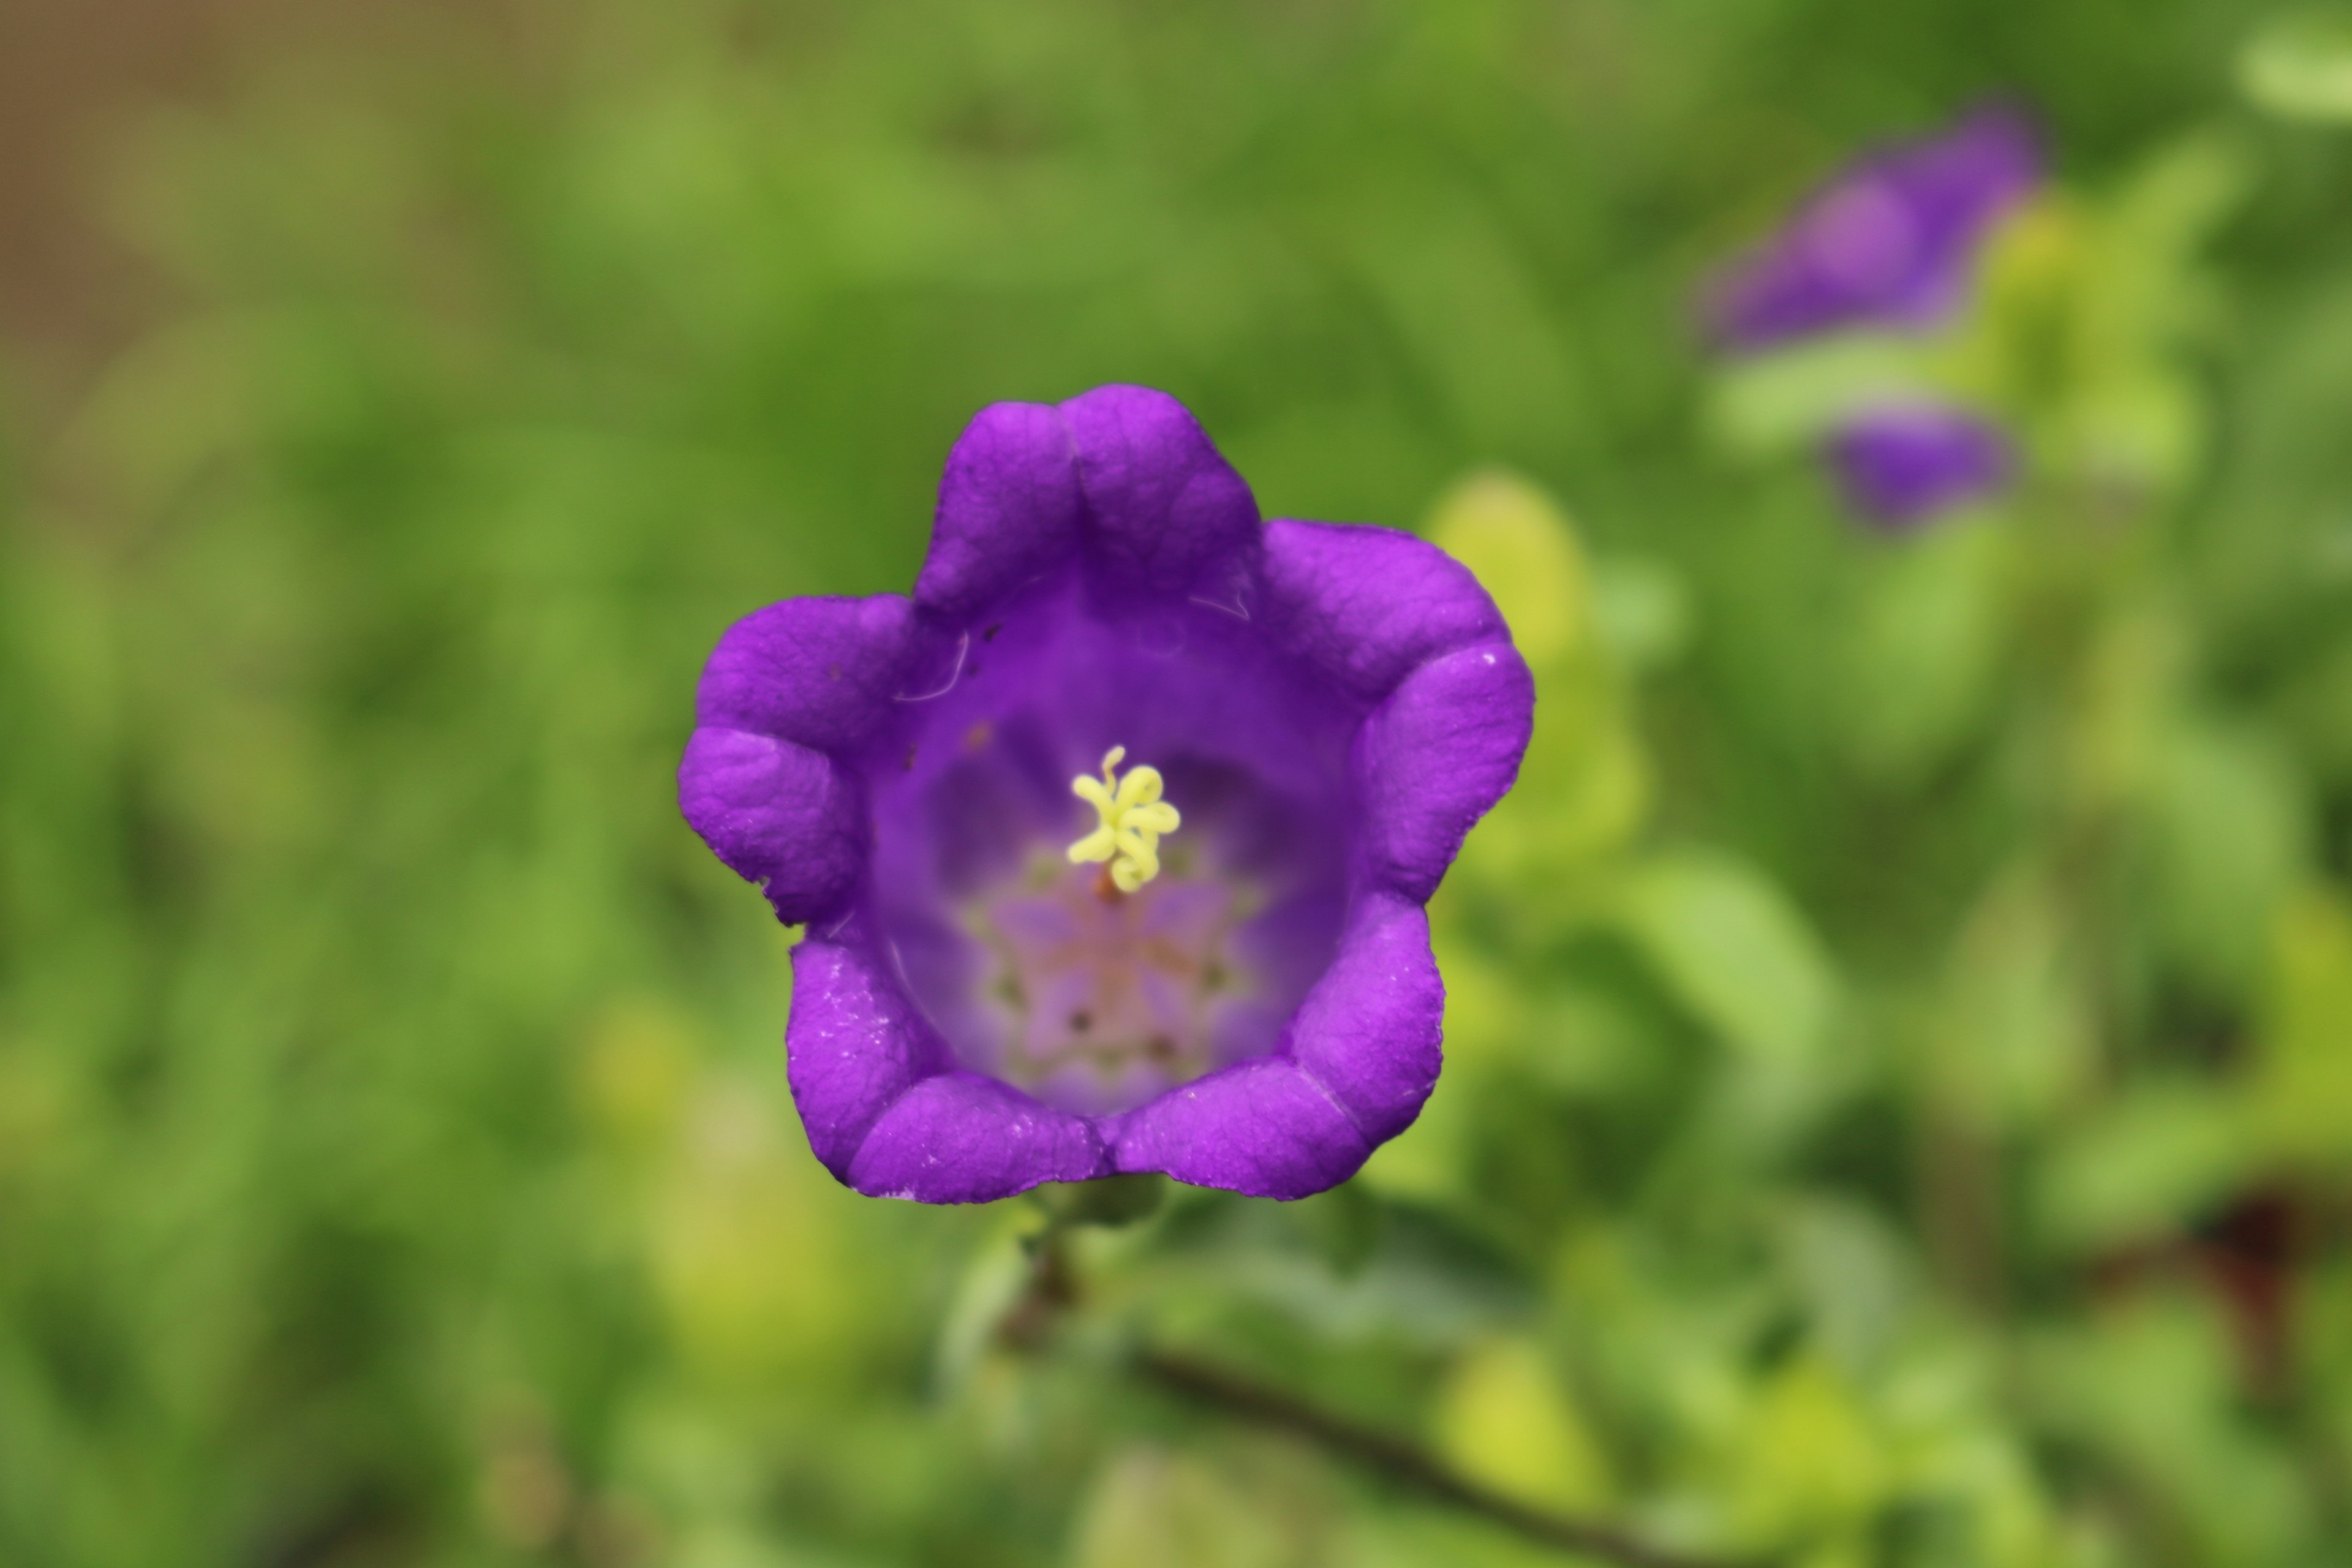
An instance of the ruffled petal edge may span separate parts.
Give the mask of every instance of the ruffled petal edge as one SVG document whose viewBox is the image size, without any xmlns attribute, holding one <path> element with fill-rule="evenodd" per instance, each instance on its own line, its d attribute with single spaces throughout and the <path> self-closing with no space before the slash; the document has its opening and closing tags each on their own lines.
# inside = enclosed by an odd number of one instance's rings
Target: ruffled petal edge
<svg viewBox="0 0 2352 1568">
<path fill-rule="evenodd" d="M 1031 582 L 1079 563 L 1114 587 L 1186 596 L 1238 609 L 1260 548 L 1261 520 L 1253 493 L 1189 411 L 1171 395 L 1141 386 L 1101 386 L 1056 405 L 1018 403 L 993 404 L 975 416 L 951 448 L 940 488 L 931 544 L 917 582 L 915 602 L 951 624 L 968 626 Z"/>
<path fill-rule="evenodd" d="M 759 885 L 781 921 L 791 925 L 821 920 L 836 911 L 856 890 L 867 863 L 869 830 L 862 787 L 827 756 L 786 740 L 735 729 L 705 726 L 692 732 L 678 770 L 679 805 L 687 823 L 730 870 Z"/>
<path fill-rule="evenodd" d="M 1124 1115 L 1111 1152 L 1118 1173 L 1163 1173 L 1181 1182 L 1263 1197 L 1294 1199 L 1321 1192 L 1354 1174 L 1374 1146 L 1337 1097 L 1288 1058 L 1276 1054 L 1244 1060 L 1175 1089 Z"/>
<path fill-rule="evenodd" d="M 1224 458 L 1193 415 L 1171 395 L 1139 386 L 1115 384 L 1099 387 L 1059 405 L 1070 433 L 1086 506 L 1086 538 L 1090 560 L 1122 585 L 1233 604 L 1254 570 L 1262 533 L 1261 514 L 1246 481 Z"/>
<path fill-rule="evenodd" d="M 854 917 L 831 933 L 813 933 L 793 951 L 793 998 L 786 1038 L 788 1079 L 813 1151 L 837 1180 L 866 1194 L 947 1204 L 991 1201 L 1052 1181 L 1070 1181 L 1110 1173 L 1102 1141 L 1087 1120 L 1045 1105 L 1017 1089 L 958 1068 L 948 1047 L 912 1003 L 865 917 Z"/>
<path fill-rule="evenodd" d="M 1376 526 L 1278 520 L 1266 526 L 1259 615 L 1276 646 L 1364 705 L 1380 702 L 1421 665 L 1471 644 L 1509 637 L 1502 616 L 1472 573 L 1437 546 L 1407 532 Z"/>
<path fill-rule="evenodd" d="M 1473 645 L 1419 667 L 1369 716 L 1357 742 L 1353 766 L 1363 804 L 1362 869 L 1372 883 L 1423 903 L 1436 890 L 1471 826 L 1510 789 L 1531 734 L 1535 695 L 1532 676 L 1513 646 L 1500 640 Z"/>
<path fill-rule="evenodd" d="M 1076 554 L 1084 510 L 1074 437 L 1059 408 L 1040 404 L 1002 403 L 987 406 L 972 418 L 950 449 L 939 493 L 931 541 L 915 587 L 916 603 L 962 625 Z"/>
<path fill-rule="evenodd" d="M 1290 1026 L 1287 1055 L 1341 1105 L 1370 1144 L 1376 1146 L 1402 1131 L 1415 1119 L 1438 1079 L 1441 1066 L 1444 988 L 1432 952 L 1426 913 L 1419 904 L 1390 892 L 1371 890 L 1359 900 L 1332 964 L 1302 1002 Z"/>
<path fill-rule="evenodd" d="M 840 757 L 859 748 L 888 723 L 896 700 L 905 695 L 926 641 L 912 601 L 896 595 L 861 598 L 817 596 L 796 598 L 765 607 L 734 623 L 722 637 L 706 664 L 696 695 L 698 724 L 764 734 Z"/>
<path fill-rule="evenodd" d="M 871 1128 L 842 1177 L 847 1185 L 868 1195 L 940 1204 L 986 1202 L 1015 1194 L 1045 1183 L 1077 1181 L 1112 1173 L 1102 1142 L 1087 1119 L 1051 1108 L 1014 1088 L 970 1071 L 955 1070 L 919 1080 L 896 1098 Z"/>
</svg>

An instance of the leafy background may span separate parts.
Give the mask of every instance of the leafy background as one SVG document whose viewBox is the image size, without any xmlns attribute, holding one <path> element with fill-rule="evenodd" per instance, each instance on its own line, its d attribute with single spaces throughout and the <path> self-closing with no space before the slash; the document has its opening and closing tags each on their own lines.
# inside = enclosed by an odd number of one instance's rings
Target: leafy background
<svg viewBox="0 0 2352 1568">
<path fill-rule="evenodd" d="M 133 95 L 79 121 L 65 215 L 101 237 L 71 277 L 88 331 L 18 292 L 0 499 L 0 1560 L 14 1564 L 1336 1565 L 1558 1562 L 1479 1520 L 1413 1501 L 1299 1440 L 1193 1407 L 1129 1375 L 1134 1345 L 1181 1346 L 1420 1444 L 1496 1490 L 1681 1548 L 1793 1564 L 2325 1564 L 2352 1551 L 2352 229 L 2339 27 L 2220 0 L 1188 0 L 521 2 L 226 26 L 202 91 Z M 1276 513 L 1425 528 L 1486 576 L 1539 672 L 1540 727 L 1520 790 L 1476 837 L 1433 911 L 1450 988 L 1448 1070 L 1424 1118 L 1344 1189 L 1292 1206 L 1181 1193 L 1142 1223 L 1074 1237 L 1082 1295 L 1048 1334 L 1005 1333 L 1036 1206 L 937 1211 L 854 1198 L 810 1160 L 782 1085 L 790 938 L 677 820 L 670 784 L 698 661 L 730 619 L 784 595 L 902 588 L 919 556 L 942 453 L 974 408 L 1119 379 L 1186 399 Z M 2001 94 L 2042 116 L 2062 186 L 1988 258 L 1977 310 L 1929 350 L 1853 343 L 1726 371 L 1690 330 L 1693 283 L 1853 151 Z M 2001 506 L 1906 540 L 1847 518 L 1804 449 L 1820 411 L 1900 355 L 2002 405 L 2031 449 L 2030 480 Z"/>
</svg>

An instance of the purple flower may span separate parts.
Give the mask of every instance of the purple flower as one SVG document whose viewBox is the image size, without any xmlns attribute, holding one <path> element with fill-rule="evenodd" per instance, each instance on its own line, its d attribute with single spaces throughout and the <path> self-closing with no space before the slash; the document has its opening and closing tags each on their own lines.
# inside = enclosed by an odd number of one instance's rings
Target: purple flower
<svg viewBox="0 0 2352 1568">
<path fill-rule="evenodd" d="M 1423 910 L 1472 824 L 1509 788 L 1531 728 L 1533 686 L 1500 616 L 1470 574 L 1436 548 L 1400 531 L 1260 518 L 1253 495 L 1181 405 L 1161 393 L 1112 385 L 1058 405 L 997 404 L 973 419 L 949 456 L 929 550 L 911 597 L 799 598 L 757 612 L 728 631 L 706 667 L 679 783 L 683 815 L 725 864 L 761 886 L 782 921 L 803 924 L 787 1034 L 790 1081 L 814 1152 L 856 1190 L 933 1202 L 988 1201 L 1045 1183 L 1147 1171 L 1261 1196 L 1302 1197 L 1342 1181 L 1414 1118 L 1439 1072 L 1442 993 Z"/>
<path fill-rule="evenodd" d="M 1854 416 L 1830 437 L 1827 454 L 1850 503 L 1866 516 L 1897 528 L 1912 528 L 1958 505 L 1997 492 L 2009 482 L 2014 465 L 2011 445 L 2000 427 L 1969 414 L 1939 405 L 1923 404 L 1877 408 Z"/>
<path fill-rule="evenodd" d="M 2016 110 L 1980 110 L 1944 134 L 1863 157 L 1806 201 L 1785 228 L 1720 275 L 1707 292 L 1704 310 L 1712 334 L 1726 349 L 1752 350 L 1825 331 L 1863 326 L 1921 331 L 1947 321 L 1965 297 L 1979 242 L 1994 223 L 2031 195 L 2042 181 L 2041 156 L 2032 127 Z"/>
</svg>

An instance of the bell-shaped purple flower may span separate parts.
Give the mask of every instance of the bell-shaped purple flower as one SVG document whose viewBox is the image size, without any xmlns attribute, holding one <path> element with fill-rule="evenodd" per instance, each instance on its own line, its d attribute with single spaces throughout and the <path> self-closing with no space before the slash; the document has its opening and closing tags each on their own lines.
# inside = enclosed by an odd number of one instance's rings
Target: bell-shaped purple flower
<svg viewBox="0 0 2352 1568">
<path fill-rule="evenodd" d="M 1718 345 L 1735 351 L 1755 350 L 1823 331 L 1856 327 L 1919 331 L 1943 323 L 1965 300 L 1980 242 L 1993 225 L 2034 192 L 2042 178 L 2041 153 L 2032 126 L 2014 110 L 1993 108 L 1979 110 L 1940 136 L 1864 155 L 1810 197 L 1781 230 L 1717 278 L 1704 299 L 1706 322 Z"/>
<path fill-rule="evenodd" d="M 1883 406 L 1854 416 L 1830 436 L 1826 453 L 1849 503 L 1866 518 L 1897 530 L 1918 526 L 1956 507 L 1998 492 L 2008 485 L 2015 466 L 2011 442 L 1999 426 L 1966 412 L 1933 404 Z"/>
<path fill-rule="evenodd" d="M 1470 826 L 1510 787 L 1531 728 L 1533 685 L 1493 604 L 1467 572 L 1433 546 L 1392 530 L 1261 519 L 1250 489 L 1173 398 L 1113 385 L 1058 405 L 998 404 L 976 416 L 950 454 L 929 553 L 910 597 L 798 598 L 751 615 L 726 633 L 706 668 L 679 782 L 684 816 L 723 862 L 761 886 L 782 921 L 803 924 L 787 1038 L 790 1081 L 814 1152 L 841 1181 L 864 1193 L 937 1202 L 988 1201 L 1044 1183 L 1149 1171 L 1260 1196 L 1301 1197 L 1342 1181 L 1414 1118 L 1439 1074 L 1442 994 L 1423 910 Z"/>
</svg>

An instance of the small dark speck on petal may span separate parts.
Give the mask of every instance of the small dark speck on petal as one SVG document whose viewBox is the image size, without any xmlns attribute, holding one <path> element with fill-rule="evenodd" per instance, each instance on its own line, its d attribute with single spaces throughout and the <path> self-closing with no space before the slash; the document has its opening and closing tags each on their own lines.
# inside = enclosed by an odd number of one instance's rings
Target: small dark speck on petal
<svg viewBox="0 0 2352 1568">
<path fill-rule="evenodd" d="M 1083 1009 L 1072 1013 L 1069 1017 L 1069 1026 L 1074 1033 L 1084 1033 L 1091 1028 L 1092 1021 L 1090 1013 Z"/>
<path fill-rule="evenodd" d="M 983 632 L 982 640 L 985 643 L 992 642 L 1003 628 L 1001 624 L 989 626 Z"/>
<path fill-rule="evenodd" d="M 906 751 L 902 763 L 902 771 L 912 773 L 915 766 L 917 756 L 917 747 L 910 745 Z"/>
</svg>

